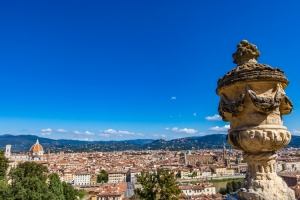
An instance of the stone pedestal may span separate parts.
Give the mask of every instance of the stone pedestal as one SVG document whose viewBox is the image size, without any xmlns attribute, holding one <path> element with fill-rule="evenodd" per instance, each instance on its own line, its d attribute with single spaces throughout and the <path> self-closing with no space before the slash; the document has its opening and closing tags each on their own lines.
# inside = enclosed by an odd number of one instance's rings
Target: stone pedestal
<svg viewBox="0 0 300 200">
<path fill-rule="evenodd" d="M 232 147 L 243 151 L 243 156 L 248 165 L 248 170 L 247 175 L 243 183 L 243 188 L 238 191 L 238 195 L 239 199 L 256 200 L 295 200 L 294 193 L 281 178 L 277 176 L 275 163 L 277 158 L 276 150 L 284 148 L 291 141 L 291 135 L 283 125 L 282 120 L 282 115 L 288 114 L 292 111 L 293 105 L 289 98 L 285 94 L 284 89 L 289 83 L 282 70 L 264 64 L 256 63 L 260 54 L 256 46 L 244 40 L 238 45 L 236 53 L 232 54 L 237 67 L 226 74 L 223 78 L 219 79 L 218 84 L 217 93 L 220 97 L 219 112 L 224 121 L 230 121 L 230 129 L 228 130 L 227 141 Z"/>
</svg>

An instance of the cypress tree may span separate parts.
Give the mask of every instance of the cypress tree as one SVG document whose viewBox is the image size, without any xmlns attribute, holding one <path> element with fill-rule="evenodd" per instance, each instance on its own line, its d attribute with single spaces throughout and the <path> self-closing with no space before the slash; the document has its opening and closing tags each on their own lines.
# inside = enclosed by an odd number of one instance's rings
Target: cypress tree
<svg viewBox="0 0 300 200">
<path fill-rule="evenodd" d="M 232 193 L 233 191 L 232 182 L 228 182 L 226 185 L 226 190 L 228 194 Z"/>
<path fill-rule="evenodd" d="M 225 195 L 227 192 L 228 191 L 224 188 L 219 188 L 221 189 L 217 192 L 223 195 Z"/>
<path fill-rule="evenodd" d="M 232 181 L 232 184 L 233 192 L 236 192 L 239 187 L 239 186 L 238 182 L 234 181 Z"/>
<path fill-rule="evenodd" d="M 240 181 L 236 182 L 238 183 L 238 187 L 239 189 L 242 185 L 242 182 Z"/>
</svg>

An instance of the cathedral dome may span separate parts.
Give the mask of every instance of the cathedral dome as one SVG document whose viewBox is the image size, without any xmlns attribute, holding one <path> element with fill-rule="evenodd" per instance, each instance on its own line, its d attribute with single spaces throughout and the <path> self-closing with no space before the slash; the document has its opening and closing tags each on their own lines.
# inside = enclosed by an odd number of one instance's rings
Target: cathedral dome
<svg viewBox="0 0 300 200">
<path fill-rule="evenodd" d="M 38 138 L 36 142 L 30 149 L 29 152 L 32 153 L 43 152 L 43 148 L 39 143 Z"/>
</svg>

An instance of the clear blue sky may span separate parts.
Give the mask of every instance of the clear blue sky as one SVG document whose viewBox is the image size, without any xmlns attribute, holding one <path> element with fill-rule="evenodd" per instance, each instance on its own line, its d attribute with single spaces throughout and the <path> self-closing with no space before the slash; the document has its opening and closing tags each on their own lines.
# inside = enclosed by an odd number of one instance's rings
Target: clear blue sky
<svg viewBox="0 0 300 200">
<path fill-rule="evenodd" d="M 32 134 L 57 139 L 61 138 L 93 140 L 121 140 L 139 138 L 163 138 L 168 139 L 217 133 L 223 134 L 228 124 L 219 120 L 206 120 L 217 113 L 219 98 L 215 93 L 217 80 L 234 67 L 231 55 L 236 50 L 236 46 L 243 38 L 257 45 L 261 53 L 259 62 L 283 69 L 291 82 L 286 91 L 294 104 L 294 113 L 284 117 L 284 123 L 292 133 L 298 134 L 300 130 L 299 59 L 300 1 L 212 1 L 208 0 L 182 1 L 175 0 L 155 1 L 121 1 L 108 0 L 82 1 L 71 0 L 33 1 L 12 1 L 0 1 L 0 93 L 0 134 Z"/>
</svg>

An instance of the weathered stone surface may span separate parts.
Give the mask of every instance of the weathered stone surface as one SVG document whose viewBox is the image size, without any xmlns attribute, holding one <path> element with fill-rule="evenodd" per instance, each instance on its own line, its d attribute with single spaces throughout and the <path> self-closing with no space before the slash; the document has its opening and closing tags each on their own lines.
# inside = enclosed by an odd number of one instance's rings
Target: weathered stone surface
<svg viewBox="0 0 300 200">
<path fill-rule="evenodd" d="M 290 132 L 289 132 L 284 129 L 280 129 L 272 128 L 274 129 L 262 128 L 257 128 L 255 129 L 250 129 L 237 131 L 233 131 L 229 133 L 228 134 L 227 140 L 230 145 L 236 149 L 238 149 L 248 153 L 252 153 L 257 154 L 261 152 L 270 152 L 278 150 L 283 148 L 289 143 L 291 139 L 291 135 Z"/>
<path fill-rule="evenodd" d="M 285 76 L 283 71 L 277 68 L 273 68 L 265 64 L 254 63 L 256 62 L 252 60 L 248 62 L 250 63 L 245 63 L 241 65 L 227 73 L 224 77 L 219 79 L 218 84 L 218 90 L 219 88 L 233 84 L 237 82 L 241 82 L 265 80 L 281 82 L 285 89 L 289 82 L 288 80 Z"/>
<path fill-rule="evenodd" d="M 237 51 L 232 55 L 234 59 L 234 63 L 238 64 L 238 66 L 232 70 L 227 73 L 224 77 L 219 79 L 218 83 L 217 94 L 219 89 L 225 86 L 231 85 L 237 82 L 257 81 L 261 80 L 266 81 L 270 81 L 281 82 L 284 89 L 288 84 L 288 80 L 285 76 L 283 71 L 277 68 L 273 68 L 267 64 L 263 64 L 257 63 L 257 60 L 260 55 L 260 53 L 255 45 L 251 44 L 247 40 L 243 40 L 237 46 Z"/>
<path fill-rule="evenodd" d="M 243 156 L 248 165 L 248 172 L 243 184 L 243 188 L 238 191 L 238 198 L 248 200 L 253 199 L 262 200 L 290 200 L 295 199 L 294 192 L 277 176 L 275 164 L 277 157 L 276 151 L 285 147 L 291 141 L 291 133 L 283 126 L 282 115 L 291 113 L 293 106 L 292 102 L 285 94 L 284 89 L 289 83 L 282 70 L 263 64 L 257 63 L 257 58 L 261 55 L 256 46 L 243 39 L 238 46 L 237 51 L 233 54 L 234 62 L 239 65 L 229 72 L 222 78 L 218 82 L 218 87 L 216 91 L 220 97 L 220 101 L 218 110 L 224 121 L 230 121 L 230 127 L 227 137 L 227 141 L 232 147 L 243 151 Z"/>
<path fill-rule="evenodd" d="M 260 53 L 257 48 L 257 46 L 250 43 L 246 40 L 243 40 L 237 45 L 237 49 L 235 53 L 233 53 L 232 58 L 233 56 L 234 60 L 233 62 L 236 64 L 241 64 L 245 62 L 247 62 L 252 59 L 257 60 L 260 55 Z"/>
</svg>

